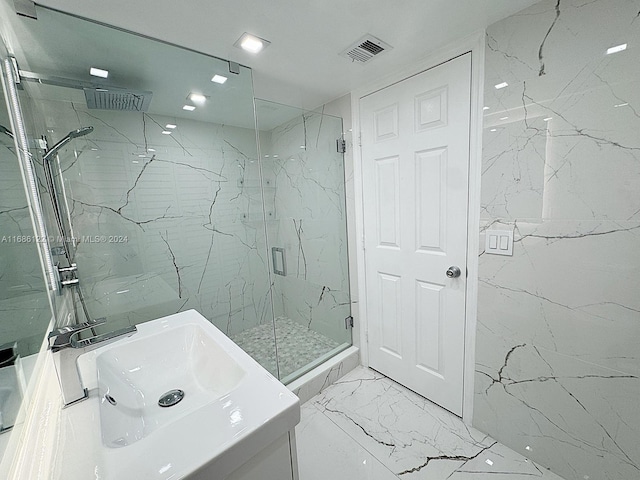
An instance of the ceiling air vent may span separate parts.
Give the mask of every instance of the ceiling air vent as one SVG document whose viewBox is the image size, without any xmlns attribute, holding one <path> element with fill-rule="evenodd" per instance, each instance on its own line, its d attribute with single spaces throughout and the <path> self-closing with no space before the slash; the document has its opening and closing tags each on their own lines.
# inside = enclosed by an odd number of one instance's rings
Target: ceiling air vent
<svg viewBox="0 0 640 480">
<path fill-rule="evenodd" d="M 342 52 L 340 55 L 350 59 L 354 62 L 364 63 L 385 51 L 392 49 L 392 47 L 379 39 L 371 35 L 366 35 Z"/>
</svg>

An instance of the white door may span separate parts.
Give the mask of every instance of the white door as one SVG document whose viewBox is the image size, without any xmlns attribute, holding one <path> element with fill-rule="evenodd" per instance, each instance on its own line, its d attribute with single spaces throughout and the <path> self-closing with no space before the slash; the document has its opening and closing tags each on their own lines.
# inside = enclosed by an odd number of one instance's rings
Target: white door
<svg viewBox="0 0 640 480">
<path fill-rule="evenodd" d="M 370 367 L 379 371 L 457 415 L 462 416 L 466 270 L 471 70 L 471 54 L 468 53 L 360 99 L 361 136 L 363 176 L 365 255 L 369 358 Z M 446 271 L 452 266 L 460 268 L 461 276 L 449 278 Z"/>
</svg>

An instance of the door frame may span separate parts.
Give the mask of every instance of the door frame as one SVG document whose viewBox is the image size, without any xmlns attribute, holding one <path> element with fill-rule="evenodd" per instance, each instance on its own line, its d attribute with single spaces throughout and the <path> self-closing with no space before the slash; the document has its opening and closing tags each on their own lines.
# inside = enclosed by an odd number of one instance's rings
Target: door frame
<svg viewBox="0 0 640 480">
<path fill-rule="evenodd" d="M 468 273 L 466 293 L 463 390 L 463 421 L 468 425 L 472 424 L 474 392 L 475 352 L 477 316 L 479 236 L 482 147 L 482 122 L 484 79 L 485 31 L 483 30 L 444 47 L 407 67 L 354 90 L 351 95 L 352 120 L 353 124 L 355 220 L 357 261 L 358 309 L 359 320 L 357 324 L 358 331 L 354 338 L 354 344 L 360 348 L 361 364 L 369 366 L 369 357 L 365 263 L 364 238 L 364 213 L 361 136 L 360 113 L 360 102 L 361 98 L 446 62 L 465 53 L 471 52 L 471 77 L 470 151 L 467 236 L 467 267 Z"/>
</svg>

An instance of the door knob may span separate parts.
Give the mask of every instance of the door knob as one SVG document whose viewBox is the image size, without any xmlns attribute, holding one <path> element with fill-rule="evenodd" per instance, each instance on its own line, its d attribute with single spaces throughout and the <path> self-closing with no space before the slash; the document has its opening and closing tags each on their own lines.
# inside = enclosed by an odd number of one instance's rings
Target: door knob
<svg viewBox="0 0 640 480">
<path fill-rule="evenodd" d="M 446 276 L 449 278 L 456 278 L 460 276 L 461 272 L 460 268 L 456 266 L 450 266 L 446 272 Z"/>
</svg>

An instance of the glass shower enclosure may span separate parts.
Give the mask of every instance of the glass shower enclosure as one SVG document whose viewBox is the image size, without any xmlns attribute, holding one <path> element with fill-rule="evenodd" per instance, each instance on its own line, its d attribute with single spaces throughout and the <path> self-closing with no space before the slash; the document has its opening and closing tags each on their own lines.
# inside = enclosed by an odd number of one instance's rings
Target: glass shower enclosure
<svg viewBox="0 0 640 480">
<path fill-rule="evenodd" d="M 351 344 L 348 275 L 343 157 L 335 147 L 343 132 L 341 119 L 317 112 L 306 112 L 270 102 L 254 100 L 251 68 L 37 6 L 38 22 L 16 16 L 12 21 L 15 64 L 19 66 L 21 107 L 29 112 L 27 130 L 32 143 L 50 250 L 58 278 L 56 312 L 58 325 L 65 322 L 61 306 L 70 304 L 74 323 L 105 317 L 107 331 L 195 308 L 286 384 Z M 51 148 L 71 133 L 90 126 L 74 137 L 51 155 Z M 107 79 L 90 75 L 91 66 L 110 71 Z"/>
<path fill-rule="evenodd" d="M 264 215 L 272 277 L 272 293 L 279 374 L 282 380 L 287 383 L 351 345 L 349 276 L 347 250 L 344 161 L 338 145 L 343 136 L 342 119 L 316 111 L 311 112 L 263 100 L 256 100 Z M 257 338 L 250 329 L 235 337 L 237 343 L 253 354 Z"/>
</svg>

